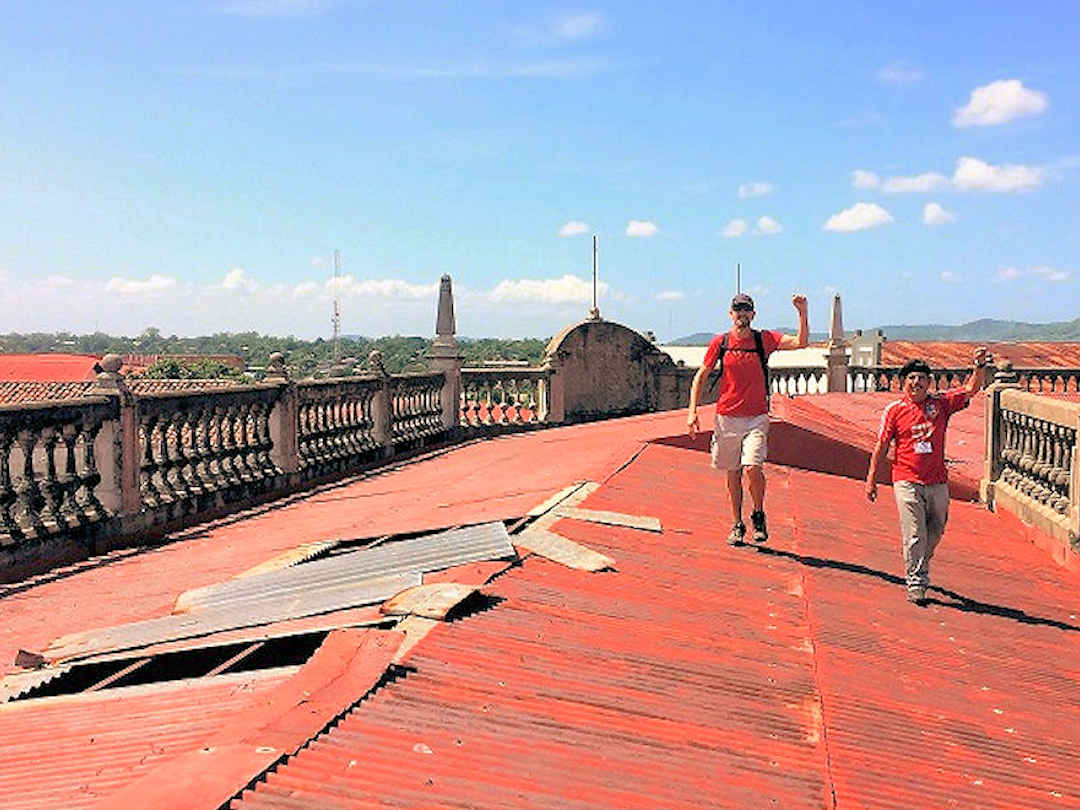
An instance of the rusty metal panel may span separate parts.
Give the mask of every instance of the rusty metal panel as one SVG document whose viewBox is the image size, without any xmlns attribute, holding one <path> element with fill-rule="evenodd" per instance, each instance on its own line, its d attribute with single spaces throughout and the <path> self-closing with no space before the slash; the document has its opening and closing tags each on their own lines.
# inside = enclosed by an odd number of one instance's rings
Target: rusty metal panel
<svg viewBox="0 0 1080 810">
<path fill-rule="evenodd" d="M 409 572 L 428 572 L 482 560 L 513 559 L 516 555 L 502 522 L 492 522 L 391 543 L 302 564 L 292 568 L 213 585 L 187 592 L 177 600 L 177 610 L 200 610 L 215 607 L 227 607 L 241 603 L 256 593 L 271 598 L 285 598 L 317 588 L 327 588 L 360 579 Z"/>
</svg>

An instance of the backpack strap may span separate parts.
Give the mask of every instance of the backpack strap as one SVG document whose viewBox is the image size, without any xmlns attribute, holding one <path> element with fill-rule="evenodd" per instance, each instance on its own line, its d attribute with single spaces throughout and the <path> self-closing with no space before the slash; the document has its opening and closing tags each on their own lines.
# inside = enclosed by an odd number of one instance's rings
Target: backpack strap
<svg viewBox="0 0 1080 810">
<path fill-rule="evenodd" d="M 716 370 L 716 374 L 712 382 L 709 387 L 710 394 L 716 387 L 723 374 L 723 362 L 727 349 L 728 333 L 725 332 L 722 337 L 719 348 Z"/>
<path fill-rule="evenodd" d="M 755 350 L 758 355 L 764 378 L 767 403 L 771 397 L 771 391 L 769 370 L 766 356 L 764 351 L 762 333 L 757 330 L 752 330 L 753 335 L 755 342 Z"/>
</svg>

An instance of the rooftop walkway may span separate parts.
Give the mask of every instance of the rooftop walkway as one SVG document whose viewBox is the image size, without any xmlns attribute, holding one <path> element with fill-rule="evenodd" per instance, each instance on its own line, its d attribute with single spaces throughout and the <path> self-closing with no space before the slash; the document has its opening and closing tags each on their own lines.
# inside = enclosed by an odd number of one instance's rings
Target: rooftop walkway
<svg viewBox="0 0 1080 810">
<path fill-rule="evenodd" d="M 522 550 L 520 563 L 472 566 L 485 598 L 479 606 L 433 628 L 383 678 L 357 675 L 397 633 L 362 639 L 347 669 L 357 678 L 342 705 L 309 686 L 334 651 L 323 649 L 306 665 L 0 704 L 0 793 L 10 808 L 139 806 L 177 807 L 297 808 L 419 807 L 1080 808 L 1075 752 L 1080 742 L 1080 578 L 1026 540 L 1018 523 L 974 503 L 954 500 L 948 531 L 934 563 L 930 605 L 920 609 L 904 601 L 895 513 L 888 491 L 870 505 L 858 480 L 859 436 L 878 404 L 872 398 L 846 405 L 851 443 L 822 453 L 839 421 L 817 432 L 801 400 L 776 405 L 791 421 L 776 424 L 774 453 L 798 456 L 828 472 L 769 464 L 770 538 L 766 547 L 727 547 L 724 499 L 702 443 L 685 439 L 682 412 L 635 417 L 478 442 L 189 533 L 183 542 L 106 560 L 12 591 L 1 600 L 0 660 L 9 665 L 17 649 L 41 650 L 58 635 L 167 614 L 184 590 L 220 581 L 301 544 L 321 539 L 369 537 L 520 517 L 572 481 L 593 480 L 601 485 L 580 507 L 660 518 L 661 534 L 563 517 L 551 529 L 615 560 L 614 570 L 576 571 Z M 223 773 L 241 773 L 254 726 L 289 684 L 303 691 L 309 727 L 276 710 L 300 732 L 299 752 L 232 782 L 220 802 L 204 785 Z M 978 413 L 956 416 L 954 440 L 977 435 Z M 973 462 L 974 439 L 948 451 Z M 799 438 L 803 447 L 776 447 Z"/>
</svg>

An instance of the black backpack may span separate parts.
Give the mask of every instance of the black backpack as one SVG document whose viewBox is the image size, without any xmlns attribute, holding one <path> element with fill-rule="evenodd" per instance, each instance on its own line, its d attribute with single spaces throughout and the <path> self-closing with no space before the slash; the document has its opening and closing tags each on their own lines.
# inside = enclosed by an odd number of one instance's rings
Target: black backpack
<svg viewBox="0 0 1080 810">
<path fill-rule="evenodd" d="M 771 396 L 769 370 L 763 344 L 761 332 L 757 330 L 751 330 L 755 345 L 753 349 L 733 348 L 729 349 L 727 345 L 729 333 L 725 333 L 722 337 L 719 349 L 717 364 L 717 374 L 709 389 L 710 393 L 716 386 L 723 373 L 723 366 L 724 356 L 727 351 L 740 352 L 753 352 L 758 355 L 764 378 L 767 401 Z"/>
</svg>

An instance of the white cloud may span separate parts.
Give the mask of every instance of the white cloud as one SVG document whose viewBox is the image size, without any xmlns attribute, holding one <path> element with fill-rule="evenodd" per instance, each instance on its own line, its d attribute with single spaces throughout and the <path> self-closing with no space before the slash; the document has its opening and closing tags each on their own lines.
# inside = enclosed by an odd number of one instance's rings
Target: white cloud
<svg viewBox="0 0 1080 810">
<path fill-rule="evenodd" d="M 529 302 L 538 302 L 550 304 L 587 303 L 592 301 L 592 283 L 584 279 L 568 274 L 560 278 L 546 279 L 524 279 L 514 280 L 506 279 L 498 283 L 488 295 L 490 301 L 498 303 Z M 597 287 L 598 296 L 607 295 L 610 291 L 609 286 L 603 282 L 598 282 Z"/>
<path fill-rule="evenodd" d="M 1072 277 L 1072 271 L 1046 266 L 1039 266 L 1027 268 L 1019 268 L 1008 266 L 1003 266 L 996 272 L 995 276 L 998 280 L 1009 281 L 1025 276 L 1033 276 L 1052 283 L 1059 283 L 1067 281 Z"/>
<path fill-rule="evenodd" d="M 908 84 L 916 82 L 923 78 L 923 72 L 919 69 L 902 62 L 896 62 L 881 68 L 878 72 L 878 78 L 883 81 L 896 84 Z"/>
<path fill-rule="evenodd" d="M 212 12 L 223 15 L 262 18 L 316 16 L 326 11 L 336 3 L 332 0 L 235 0 L 231 2 L 221 3 L 212 8 Z"/>
<path fill-rule="evenodd" d="M 238 291 L 244 293 L 251 293 L 258 289 L 258 283 L 253 279 L 249 278 L 243 268 L 238 267 L 229 271 L 225 276 L 221 285 L 226 290 Z"/>
<path fill-rule="evenodd" d="M 957 274 L 951 271 L 941 271 L 940 277 L 943 282 L 950 283 L 958 283 L 962 282 L 962 278 Z"/>
<path fill-rule="evenodd" d="M 884 192 L 894 193 L 928 192 L 949 187 L 950 182 L 948 178 L 938 173 L 929 172 L 914 176 L 906 177 L 895 177 L 889 178 L 880 186 Z"/>
<path fill-rule="evenodd" d="M 588 224 L 578 221 L 569 221 L 562 226 L 558 232 L 559 236 L 566 237 L 587 233 L 590 229 Z"/>
<path fill-rule="evenodd" d="M 351 273 L 325 282 L 325 289 L 332 294 L 336 288 L 341 296 L 410 300 L 419 300 L 436 297 L 438 290 L 438 283 L 424 284 L 415 284 L 397 279 L 380 279 L 358 280 Z"/>
<path fill-rule="evenodd" d="M 75 281 L 68 277 L 60 275 L 50 275 L 39 281 L 39 286 L 43 288 L 53 290 L 70 288 L 75 285 Z"/>
<path fill-rule="evenodd" d="M 630 220 L 625 231 L 625 236 L 636 237 L 650 237 L 655 235 L 659 230 L 657 225 L 651 221 L 646 221 Z"/>
<path fill-rule="evenodd" d="M 106 291 L 124 294 L 155 294 L 163 292 L 177 286 L 174 278 L 158 274 L 154 274 L 146 279 L 129 279 L 121 277 L 113 277 L 106 283 Z"/>
<path fill-rule="evenodd" d="M 1001 125 L 1017 118 L 1042 114 L 1049 106 L 1047 94 L 1024 87 L 1021 81 L 1016 79 L 994 81 L 973 90 L 967 104 L 955 110 L 952 121 L 954 127 L 985 126 Z"/>
<path fill-rule="evenodd" d="M 320 286 L 317 282 L 301 282 L 294 287 L 292 294 L 292 296 L 297 299 L 306 298 L 316 294 Z"/>
<path fill-rule="evenodd" d="M 1044 180 L 1045 171 L 1037 167 L 1009 164 L 994 166 L 976 158 L 964 156 L 958 159 L 952 182 L 959 189 L 969 191 L 1004 192 L 1026 191 L 1039 187 Z"/>
<path fill-rule="evenodd" d="M 554 34 L 557 39 L 564 41 L 576 41 L 590 37 L 600 32 L 605 27 L 605 19 L 603 15 L 598 13 L 566 14 L 556 19 L 553 28 Z"/>
<path fill-rule="evenodd" d="M 752 182 L 740 185 L 738 189 L 738 198 L 743 199 L 769 195 L 774 189 L 771 183 L 759 181 Z"/>
<path fill-rule="evenodd" d="M 857 169 L 852 172 L 852 186 L 857 189 L 870 189 L 877 188 L 880 184 L 880 179 L 878 175 L 870 171 L 861 169 Z"/>
<path fill-rule="evenodd" d="M 744 219 L 736 218 L 731 220 L 726 224 L 721 233 L 726 238 L 737 238 L 743 236 L 748 230 L 748 224 Z"/>
<path fill-rule="evenodd" d="M 923 223 L 929 226 L 938 226 L 950 223 L 955 221 L 955 216 L 936 202 L 930 202 L 924 206 L 922 214 Z"/>
<path fill-rule="evenodd" d="M 679 301 L 684 299 L 685 297 L 684 293 L 680 291 L 671 290 L 661 292 L 655 296 L 657 301 Z"/>
<path fill-rule="evenodd" d="M 853 206 L 829 217 L 823 227 L 826 231 L 841 232 L 853 232 L 876 227 L 890 223 L 894 221 L 892 215 L 879 205 L 872 203 L 859 202 Z"/>
<path fill-rule="evenodd" d="M 755 233 L 762 235 L 773 235 L 781 233 L 784 230 L 782 225 L 776 220 L 769 216 L 762 216 L 757 221 L 757 225 Z"/>
</svg>

